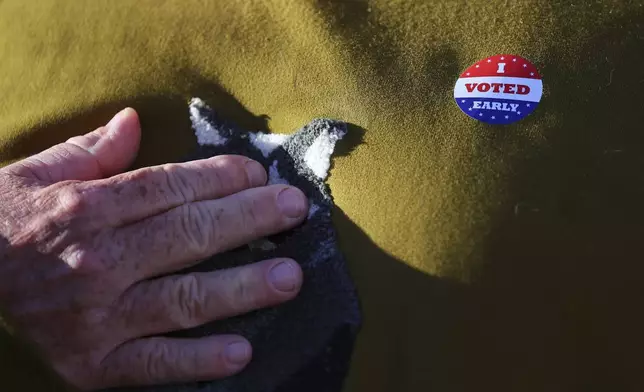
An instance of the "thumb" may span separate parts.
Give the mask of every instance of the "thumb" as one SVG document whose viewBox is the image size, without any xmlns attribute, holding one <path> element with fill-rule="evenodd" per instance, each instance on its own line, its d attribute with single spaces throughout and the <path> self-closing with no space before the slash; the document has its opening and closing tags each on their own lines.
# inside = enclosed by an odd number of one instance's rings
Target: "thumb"
<svg viewBox="0 0 644 392">
<path fill-rule="evenodd" d="M 127 168 L 135 158 L 140 144 L 141 132 L 138 116 L 135 110 L 131 108 L 126 108 L 114 116 L 108 124 L 84 135 L 71 138 L 65 142 L 54 146 L 40 153 L 8 166 L 3 170 L 12 174 L 32 178 L 50 183 L 68 180 L 90 180 L 108 177 L 118 173 Z"/>
</svg>

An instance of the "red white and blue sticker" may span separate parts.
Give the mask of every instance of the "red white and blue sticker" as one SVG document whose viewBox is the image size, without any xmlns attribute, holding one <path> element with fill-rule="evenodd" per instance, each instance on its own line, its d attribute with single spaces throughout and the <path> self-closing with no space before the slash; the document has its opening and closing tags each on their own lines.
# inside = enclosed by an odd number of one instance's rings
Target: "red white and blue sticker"
<svg viewBox="0 0 644 392">
<path fill-rule="evenodd" d="M 454 90 L 454 97 L 461 110 L 469 116 L 477 120 L 491 124 L 509 124 L 523 119 L 534 111 L 541 99 L 543 90 L 542 79 L 535 66 L 522 57 L 514 55 L 496 55 L 477 62 L 462 73 L 456 83 Z"/>
</svg>

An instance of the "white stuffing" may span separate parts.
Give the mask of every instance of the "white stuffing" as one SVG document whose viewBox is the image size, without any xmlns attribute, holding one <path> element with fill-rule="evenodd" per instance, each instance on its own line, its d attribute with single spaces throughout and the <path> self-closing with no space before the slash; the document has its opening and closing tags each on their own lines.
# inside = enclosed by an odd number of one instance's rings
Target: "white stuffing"
<svg viewBox="0 0 644 392">
<path fill-rule="evenodd" d="M 336 141 L 339 139 L 338 135 L 332 134 L 325 130 L 319 135 L 307 150 L 304 156 L 304 162 L 319 179 L 326 179 L 330 166 L 330 158 L 333 152 Z"/>
<path fill-rule="evenodd" d="M 250 141 L 255 147 L 261 151 L 264 157 L 268 158 L 269 154 L 276 148 L 280 146 L 288 139 L 289 135 L 285 134 L 271 134 L 261 133 L 250 133 Z"/>
<path fill-rule="evenodd" d="M 192 124 L 199 145 L 210 145 L 219 146 L 226 143 L 227 139 L 219 134 L 218 130 L 213 127 L 208 121 L 200 116 L 199 111 L 199 107 L 206 107 L 205 103 L 200 98 L 193 98 L 190 103 L 189 107 Z"/>
<path fill-rule="evenodd" d="M 251 242 L 248 245 L 251 250 L 257 249 L 263 251 L 268 251 L 273 250 L 277 248 L 277 245 L 269 240 L 265 239 L 259 239 Z"/>
<path fill-rule="evenodd" d="M 277 168 L 277 164 L 278 164 L 277 160 L 274 160 L 272 164 L 269 168 L 269 175 L 268 184 L 289 184 L 287 181 L 280 176 Z"/>
</svg>

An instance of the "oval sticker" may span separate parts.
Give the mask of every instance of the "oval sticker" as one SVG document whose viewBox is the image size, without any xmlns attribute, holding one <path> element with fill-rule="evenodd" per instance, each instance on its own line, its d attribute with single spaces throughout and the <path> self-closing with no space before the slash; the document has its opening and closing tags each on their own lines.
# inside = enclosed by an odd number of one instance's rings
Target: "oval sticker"
<svg viewBox="0 0 644 392">
<path fill-rule="evenodd" d="M 509 124 L 520 120 L 532 113 L 540 101 L 543 89 L 541 76 L 534 65 L 522 57 L 514 55 L 497 55 L 482 60 L 474 64 L 462 73 L 456 83 L 454 90 L 454 97 L 461 110 L 469 116 L 477 120 L 491 124 Z"/>
</svg>

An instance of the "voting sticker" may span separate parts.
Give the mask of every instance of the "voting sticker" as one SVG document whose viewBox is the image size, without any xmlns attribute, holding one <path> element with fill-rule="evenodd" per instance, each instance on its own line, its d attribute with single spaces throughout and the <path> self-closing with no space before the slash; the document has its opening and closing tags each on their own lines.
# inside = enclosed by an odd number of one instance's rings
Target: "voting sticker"
<svg viewBox="0 0 644 392">
<path fill-rule="evenodd" d="M 543 90 L 542 78 L 534 65 L 522 57 L 515 55 L 496 55 L 482 60 L 474 64 L 462 73 L 456 83 L 454 90 L 454 99 L 463 112 L 475 119 L 487 123 L 500 125 L 513 123 L 526 117 L 534 111 L 541 99 Z"/>
</svg>

